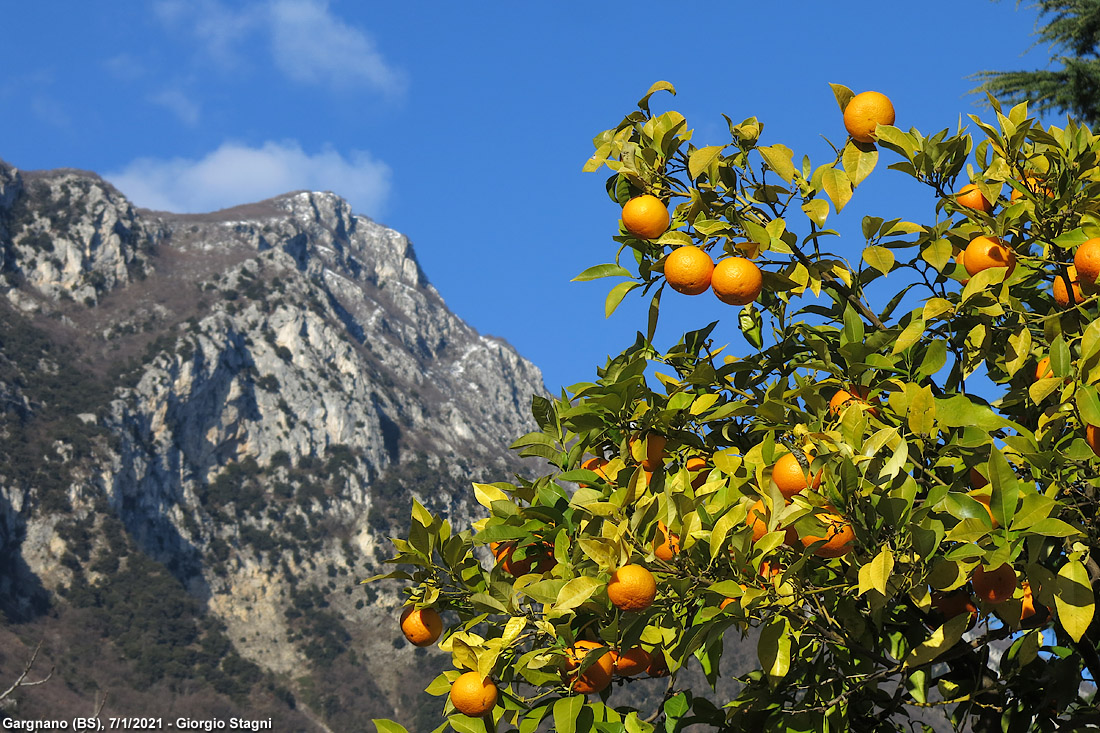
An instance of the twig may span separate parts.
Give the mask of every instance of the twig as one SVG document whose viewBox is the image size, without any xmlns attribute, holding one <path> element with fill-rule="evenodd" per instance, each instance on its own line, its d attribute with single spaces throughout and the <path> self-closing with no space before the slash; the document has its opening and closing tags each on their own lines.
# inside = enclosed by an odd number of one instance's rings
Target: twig
<svg viewBox="0 0 1100 733">
<path fill-rule="evenodd" d="M 54 670 L 52 667 L 49 673 L 43 679 L 32 682 L 25 682 L 26 678 L 32 669 L 41 648 L 42 642 L 40 641 L 35 648 L 30 658 L 26 664 L 22 672 L 16 679 L 9 688 L 0 694 L 0 701 L 8 698 L 14 691 L 20 687 L 33 686 L 43 684 L 51 678 Z"/>
</svg>

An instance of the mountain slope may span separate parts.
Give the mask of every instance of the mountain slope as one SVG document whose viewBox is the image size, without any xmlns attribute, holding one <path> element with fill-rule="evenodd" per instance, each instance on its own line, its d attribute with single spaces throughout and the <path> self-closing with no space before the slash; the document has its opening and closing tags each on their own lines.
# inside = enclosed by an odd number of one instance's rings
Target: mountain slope
<svg viewBox="0 0 1100 733">
<path fill-rule="evenodd" d="M 301 192 L 204 216 L 141 211 L 94 174 L 65 170 L 22 174 L 0 161 L 0 508 L 0 605 L 17 635 L 69 638 L 74 625 L 98 618 L 103 641 L 131 668 L 126 686 L 183 694 L 184 680 L 199 680 L 244 710 L 253 705 L 290 714 L 290 704 L 334 725 L 372 715 L 415 713 L 404 680 L 433 658 L 403 644 L 393 620 L 398 598 L 357 586 L 390 550 L 384 538 L 404 528 L 413 496 L 461 525 L 469 519 L 468 483 L 521 469 L 505 447 L 530 428 L 529 395 L 544 392 L 540 372 L 503 341 L 476 333 L 449 310 L 424 275 L 406 238 L 353 212 L 333 194 Z M 88 714 L 95 692 L 111 688 L 59 643 L 42 653 L 85 683 L 58 680 L 22 693 L 24 711 L 38 691 L 66 684 Z M 167 627 L 140 620 L 168 596 L 184 607 Z M 24 648 L 0 657 L 0 672 L 19 665 Z M 369 671 L 357 692 L 340 683 Z M 160 589 L 150 595 L 143 578 Z"/>
</svg>

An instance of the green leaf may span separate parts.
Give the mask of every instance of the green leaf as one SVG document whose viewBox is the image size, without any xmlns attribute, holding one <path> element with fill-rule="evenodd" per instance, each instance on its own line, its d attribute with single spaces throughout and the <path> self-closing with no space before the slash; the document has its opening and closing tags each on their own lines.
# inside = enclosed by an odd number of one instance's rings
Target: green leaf
<svg viewBox="0 0 1100 733">
<path fill-rule="evenodd" d="M 937 420 L 945 427 L 971 427 L 988 432 L 1005 427 L 1016 427 L 1013 423 L 995 414 L 989 406 L 973 402 L 967 395 L 958 394 L 942 399 L 935 399 Z"/>
<path fill-rule="evenodd" d="M 674 96 L 676 95 L 675 87 L 670 83 L 666 81 L 658 81 L 652 85 L 642 99 L 638 102 L 637 106 L 644 111 L 649 111 L 649 100 L 652 95 L 660 91 L 667 91 Z"/>
<path fill-rule="evenodd" d="M 593 577 L 581 576 L 568 581 L 560 590 L 554 603 L 553 610 L 558 611 L 572 610 L 587 601 L 602 584 Z"/>
<path fill-rule="evenodd" d="M 1055 598 L 1059 621 L 1070 637 L 1079 642 L 1092 621 L 1094 613 L 1094 597 L 1087 570 L 1079 560 L 1070 560 L 1059 571 L 1055 589 Z"/>
<path fill-rule="evenodd" d="M 616 276 L 629 278 L 633 276 L 629 271 L 619 265 L 612 263 L 594 265 L 588 268 L 571 280 L 574 282 L 579 281 L 589 281 L 601 278 Z"/>
<path fill-rule="evenodd" d="M 835 211 L 839 213 L 845 206 L 851 198 L 853 191 L 852 184 L 847 174 L 842 170 L 828 166 L 823 172 L 821 181 L 822 189 L 833 203 Z"/>
<path fill-rule="evenodd" d="M 1011 529 L 1016 530 L 1028 529 L 1049 516 L 1051 511 L 1056 505 L 1056 501 L 1038 492 L 1025 495 L 1011 525 Z"/>
<path fill-rule="evenodd" d="M 790 182 L 793 178 L 795 170 L 792 160 L 794 152 L 783 144 L 769 145 L 756 148 L 765 160 L 770 168 L 786 182 Z"/>
<path fill-rule="evenodd" d="M 842 151 L 842 164 L 853 186 L 858 186 L 875 168 L 878 158 L 878 151 L 873 146 L 859 145 L 853 141 L 849 140 Z"/>
<path fill-rule="evenodd" d="M 887 547 L 882 549 L 872 562 L 859 568 L 859 584 L 858 595 L 862 595 L 869 590 L 873 589 L 886 596 L 887 584 L 894 566 L 894 560 L 891 550 Z"/>
<path fill-rule="evenodd" d="M 913 667 L 922 666 L 933 661 L 960 641 L 970 622 L 969 614 L 962 613 L 949 620 L 933 632 L 931 636 L 911 651 L 904 662 L 904 667 Z"/>
<path fill-rule="evenodd" d="M 802 204 L 802 209 L 813 223 L 820 227 L 825 225 L 829 212 L 829 205 L 824 199 L 813 199 Z"/>
<path fill-rule="evenodd" d="M 726 146 L 722 145 L 715 145 L 697 149 L 691 153 L 688 164 L 689 174 L 692 179 L 698 178 L 720 155 L 722 151 Z"/>
<path fill-rule="evenodd" d="M 999 522 L 1001 527 L 1009 527 L 1015 514 L 1020 490 L 1019 481 L 1014 471 L 999 449 L 993 447 L 989 463 L 989 480 L 991 485 L 990 508 L 995 519 Z"/>
<path fill-rule="evenodd" d="M 1087 385 L 1079 388 L 1075 395 L 1077 407 L 1084 422 L 1093 425 L 1100 425 L 1100 398 L 1095 385 Z"/>
<path fill-rule="evenodd" d="M 923 334 L 926 324 L 922 318 L 915 318 L 909 322 L 895 341 L 890 353 L 895 355 L 901 353 L 918 341 Z"/>
<path fill-rule="evenodd" d="M 375 724 L 377 733 L 408 733 L 407 729 L 397 723 L 387 719 L 372 719 L 372 722 Z"/>
<path fill-rule="evenodd" d="M 757 649 L 760 662 L 771 686 L 775 687 L 789 671 L 791 658 L 791 634 L 788 620 L 782 616 L 777 616 L 761 630 Z"/>
<path fill-rule="evenodd" d="M 936 406 L 931 387 L 927 385 L 916 390 L 908 409 L 908 423 L 910 430 L 921 435 L 931 435 L 935 428 Z"/>
<path fill-rule="evenodd" d="M 1029 527 L 1029 532 L 1050 537 L 1058 537 L 1062 538 L 1082 535 L 1081 531 L 1069 524 L 1056 518 L 1048 517 L 1037 522 Z"/>
<path fill-rule="evenodd" d="M 829 83 L 839 107 L 843 112 L 855 94 L 851 89 L 843 85 L 834 83 Z"/>
<path fill-rule="evenodd" d="M 610 317 L 620 304 L 623 299 L 628 293 L 642 285 L 643 284 L 635 281 L 626 281 L 615 286 L 609 293 L 605 302 L 605 317 Z"/>
<path fill-rule="evenodd" d="M 863 252 L 863 258 L 871 267 L 886 275 L 891 271 L 895 262 L 895 257 L 892 251 L 884 247 L 878 246 L 869 246 Z"/>
<path fill-rule="evenodd" d="M 553 712 L 555 730 L 565 733 L 575 733 L 577 720 L 585 703 L 585 695 L 574 695 L 561 698 L 554 703 Z"/>
</svg>

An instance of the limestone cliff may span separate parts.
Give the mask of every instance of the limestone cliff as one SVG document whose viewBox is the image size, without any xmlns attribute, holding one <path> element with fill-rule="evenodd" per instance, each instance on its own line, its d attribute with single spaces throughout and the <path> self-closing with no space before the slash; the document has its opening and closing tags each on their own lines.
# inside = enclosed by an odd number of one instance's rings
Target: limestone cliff
<svg viewBox="0 0 1100 733">
<path fill-rule="evenodd" d="M 539 371 L 500 339 L 479 335 L 450 311 L 424 275 L 405 236 L 354 213 L 332 193 L 299 192 L 213 214 L 180 215 L 137 209 L 95 174 L 69 170 L 21 173 L 0 161 L 0 400 L 4 407 L 0 430 L 0 604 L 11 622 L 31 622 L 60 607 L 111 608 L 111 588 L 148 557 L 196 601 L 196 646 L 224 637 L 232 644 L 209 674 L 230 677 L 226 658 L 279 680 L 331 720 L 345 703 L 317 692 L 317 669 L 367 669 L 376 713 L 400 716 L 410 699 L 399 671 L 423 662 L 398 637 L 392 618 L 398 599 L 357 585 L 390 550 L 385 538 L 404 528 L 413 496 L 460 524 L 468 520 L 467 488 L 471 480 L 505 476 L 519 467 L 506 445 L 531 428 L 530 395 L 544 391 Z"/>
</svg>

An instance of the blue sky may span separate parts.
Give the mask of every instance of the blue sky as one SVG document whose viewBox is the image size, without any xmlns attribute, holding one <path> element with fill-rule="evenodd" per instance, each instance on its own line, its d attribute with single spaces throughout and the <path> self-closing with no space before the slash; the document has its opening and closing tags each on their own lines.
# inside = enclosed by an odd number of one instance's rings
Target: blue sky
<svg viewBox="0 0 1100 733">
<path fill-rule="evenodd" d="M 481 332 L 505 338 L 542 369 L 549 389 L 593 378 L 595 366 L 627 345 L 644 322 L 644 304 L 636 298 L 605 321 L 602 303 L 610 282 L 570 283 L 575 273 L 614 256 L 619 209 L 604 194 L 605 173 L 581 173 L 595 134 L 616 124 L 653 82 L 663 79 L 676 84 L 680 95 L 653 104 L 685 113 L 699 146 L 727 142 L 722 112 L 737 121 L 755 115 L 765 123 L 762 144 L 781 142 L 820 163 L 829 154 L 823 135 L 839 144 L 845 137 L 829 82 L 884 92 L 894 100 L 900 126 L 934 133 L 979 110 L 966 76 L 981 69 L 1045 68 L 1049 50 L 1033 48 L 1036 12 L 1009 2 L 928 0 L 915 4 L 834 2 L 742 3 L 382 3 L 365 0 L 312 0 L 67 3 L 52 1 L 5 6 L 5 69 L 0 82 L 0 158 L 24 170 L 72 166 L 99 172 L 142 207 L 204 212 L 303 188 L 335 191 L 362 213 L 411 237 L 426 274 L 453 310 Z M 886 168 L 889 153 L 834 226 L 856 234 L 863 214 L 928 220 L 936 204 L 929 192 Z M 705 294 L 692 298 L 669 292 L 665 298 L 658 344 L 666 347 L 684 331 L 722 318 L 715 337 L 739 354 L 748 349 L 736 329 L 736 310 Z M 863 242 L 848 236 L 835 249 L 857 259 Z"/>
</svg>

